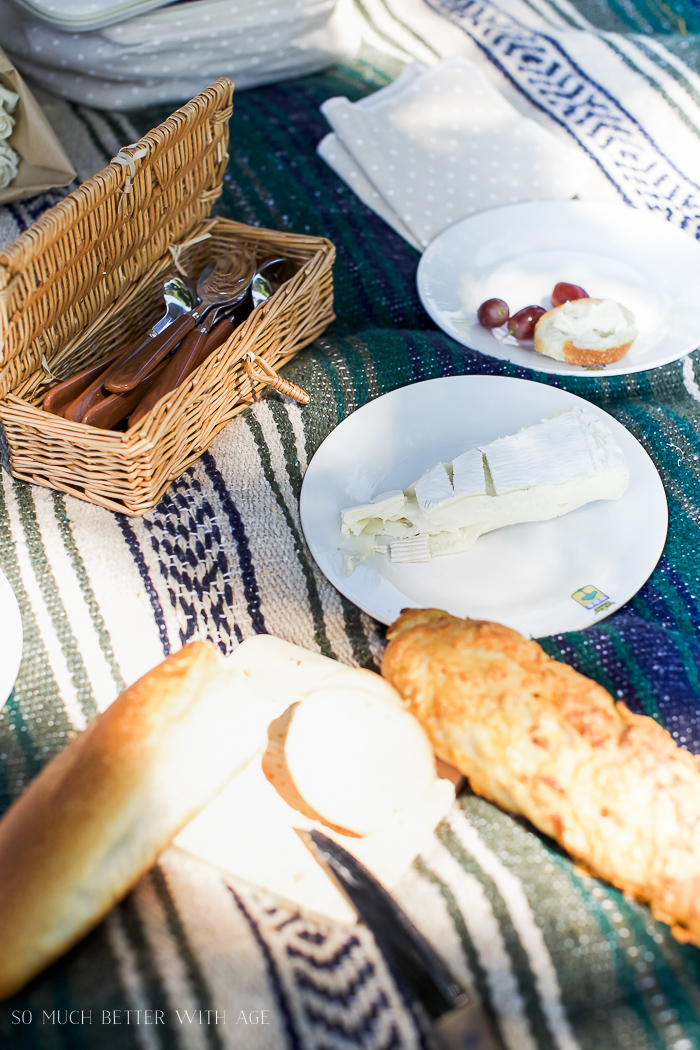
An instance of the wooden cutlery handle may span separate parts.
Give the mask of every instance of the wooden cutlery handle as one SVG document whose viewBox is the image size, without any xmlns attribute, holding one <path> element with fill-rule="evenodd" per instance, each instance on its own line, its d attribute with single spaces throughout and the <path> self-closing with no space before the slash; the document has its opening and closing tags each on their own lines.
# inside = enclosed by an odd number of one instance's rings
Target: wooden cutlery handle
<svg viewBox="0 0 700 1050">
<path fill-rule="evenodd" d="M 196 369 L 206 358 L 223 344 L 235 330 L 241 322 L 227 318 L 223 318 L 213 327 L 201 349 L 194 366 Z"/>
<path fill-rule="evenodd" d="M 104 385 L 108 391 L 116 393 L 131 391 L 146 379 L 153 370 L 195 325 L 195 319 L 191 312 L 175 320 L 159 335 L 154 338 L 146 335 L 113 364 L 103 378 Z"/>
<path fill-rule="evenodd" d="M 123 368 L 126 363 L 131 361 L 155 342 L 155 338 L 147 333 L 138 337 L 127 349 L 116 356 L 112 362 L 108 370 L 105 371 L 103 379 L 108 379 L 114 370 Z"/>
<path fill-rule="evenodd" d="M 128 424 L 132 427 L 145 416 L 165 394 L 175 389 L 216 349 L 223 344 L 236 327 L 233 322 L 226 318 L 219 321 L 208 335 L 198 329 L 188 334 L 165 367 L 157 380 L 135 410 Z"/>
<path fill-rule="evenodd" d="M 162 370 L 162 366 L 156 368 L 138 387 L 132 390 L 116 394 L 104 390 L 104 397 L 89 408 L 82 418 L 82 422 L 87 425 L 107 430 L 111 429 L 129 415 L 160 375 Z"/>
<path fill-rule="evenodd" d="M 109 358 L 89 366 L 53 387 L 47 392 L 42 403 L 43 410 L 59 415 L 63 415 L 65 410 L 79 395 L 83 393 L 92 382 L 105 371 L 108 366 L 117 358 L 119 354 L 113 354 Z"/>
<path fill-rule="evenodd" d="M 81 422 L 86 412 L 104 400 L 107 395 L 103 385 L 103 378 L 104 372 L 100 372 L 94 380 L 64 409 L 63 414 L 68 421 Z"/>
<path fill-rule="evenodd" d="M 193 368 L 201 349 L 207 341 L 208 335 L 199 328 L 188 334 L 165 367 L 157 382 L 149 394 L 149 399 L 156 388 L 162 391 L 159 396 L 177 387 Z"/>
<path fill-rule="evenodd" d="M 191 362 L 196 356 L 199 349 L 206 341 L 206 333 L 198 329 L 189 332 L 166 365 L 156 381 L 149 389 L 138 405 L 130 422 L 131 427 L 145 416 L 160 399 L 164 395 L 178 386 L 181 381 L 191 368 Z"/>
</svg>

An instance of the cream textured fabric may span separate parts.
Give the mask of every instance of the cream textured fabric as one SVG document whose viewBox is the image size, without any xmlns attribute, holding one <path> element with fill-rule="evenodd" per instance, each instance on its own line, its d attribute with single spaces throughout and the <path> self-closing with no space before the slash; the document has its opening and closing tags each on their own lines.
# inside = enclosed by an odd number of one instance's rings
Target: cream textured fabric
<svg viewBox="0 0 700 1050">
<path fill-rule="evenodd" d="M 219 76 L 229 75 L 239 89 L 314 72 L 357 51 L 361 39 L 351 0 L 255 0 L 200 0 L 172 5 L 94 31 L 75 33 L 47 24 L 8 0 L 0 0 L 0 22 L 3 46 L 22 73 L 63 98 L 98 107 L 123 110 L 189 99 Z"/>
<path fill-rule="evenodd" d="M 92 29 L 115 23 L 124 19 L 165 5 L 163 0 L 12 0 L 15 4 L 44 21 L 63 29 L 83 30 Z"/>
<path fill-rule="evenodd" d="M 321 108 L 336 134 L 323 140 L 318 152 L 366 203 L 405 236 L 402 226 L 410 232 L 409 243 L 425 247 L 437 234 L 457 220 L 492 207 L 524 200 L 572 198 L 589 178 L 578 154 L 533 120 L 522 117 L 471 62 L 456 55 L 429 69 L 415 62 L 391 86 L 353 105 L 344 97 L 327 100 Z"/>
</svg>

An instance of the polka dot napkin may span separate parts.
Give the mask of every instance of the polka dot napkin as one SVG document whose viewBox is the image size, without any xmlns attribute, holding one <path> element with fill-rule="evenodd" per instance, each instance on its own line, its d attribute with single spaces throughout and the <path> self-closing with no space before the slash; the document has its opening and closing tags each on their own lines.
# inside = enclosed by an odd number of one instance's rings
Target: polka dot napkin
<svg viewBox="0 0 700 1050">
<path fill-rule="evenodd" d="M 458 55 L 429 68 L 417 63 L 406 68 L 393 84 L 354 104 L 342 97 L 330 99 L 320 107 L 334 130 L 319 144 L 318 152 L 363 201 L 420 250 L 445 228 L 470 214 L 508 203 L 540 199 L 570 199 L 588 180 L 581 156 L 534 121 L 521 116 L 473 64 Z"/>
</svg>

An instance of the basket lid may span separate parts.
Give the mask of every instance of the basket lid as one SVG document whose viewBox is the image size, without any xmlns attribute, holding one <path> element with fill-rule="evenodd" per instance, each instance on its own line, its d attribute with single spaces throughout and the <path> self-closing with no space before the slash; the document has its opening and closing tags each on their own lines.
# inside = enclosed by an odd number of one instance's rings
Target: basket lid
<svg viewBox="0 0 700 1050">
<path fill-rule="evenodd" d="M 38 368 L 44 355 L 49 363 L 56 352 L 85 328 L 174 245 L 179 243 L 210 214 L 214 200 L 219 196 L 227 162 L 228 130 L 233 84 L 225 77 L 211 85 L 136 143 L 122 148 L 109 165 L 48 211 L 0 253 L 0 397 Z"/>
</svg>

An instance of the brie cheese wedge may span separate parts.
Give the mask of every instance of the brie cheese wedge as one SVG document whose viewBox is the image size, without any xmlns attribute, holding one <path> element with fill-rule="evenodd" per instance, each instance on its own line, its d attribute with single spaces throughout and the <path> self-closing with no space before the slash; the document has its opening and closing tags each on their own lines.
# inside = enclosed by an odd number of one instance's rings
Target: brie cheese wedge
<svg viewBox="0 0 700 1050">
<path fill-rule="evenodd" d="M 341 529 L 346 575 L 378 550 L 391 552 L 392 561 L 426 560 L 426 544 L 430 557 L 469 550 L 482 534 L 507 525 L 555 518 L 597 499 L 620 499 L 629 484 L 629 472 L 622 452 L 609 429 L 591 408 L 577 407 L 554 414 L 514 434 L 464 452 L 451 463 L 438 463 L 403 492 L 395 490 L 376 497 L 371 503 L 342 510 Z M 421 537 L 421 543 L 404 543 L 415 537 Z M 409 553 L 413 550 L 421 553 L 414 560 Z"/>
</svg>

